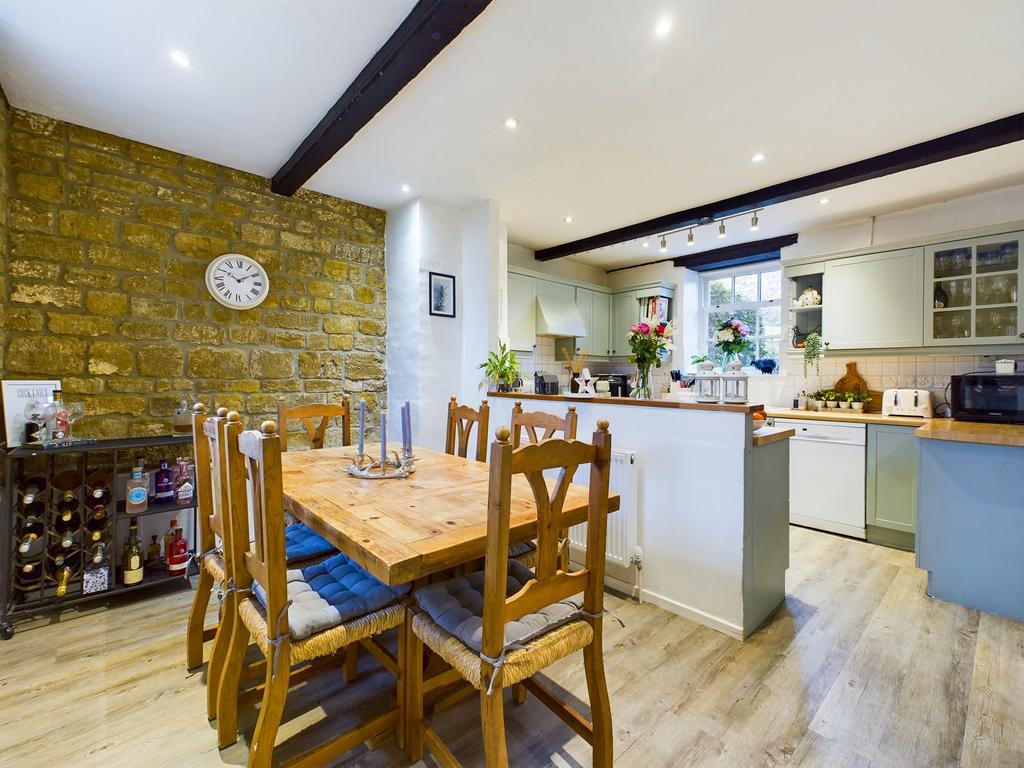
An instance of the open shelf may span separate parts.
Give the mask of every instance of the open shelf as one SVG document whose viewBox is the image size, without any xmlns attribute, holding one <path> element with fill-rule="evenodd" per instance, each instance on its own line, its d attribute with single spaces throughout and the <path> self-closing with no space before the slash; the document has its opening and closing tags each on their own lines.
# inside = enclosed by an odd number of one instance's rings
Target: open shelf
<svg viewBox="0 0 1024 768">
<path fill-rule="evenodd" d="M 801 307 L 790 307 L 789 310 L 791 312 L 800 312 L 821 311 L 823 304 L 819 304 L 817 305 Z"/>
<path fill-rule="evenodd" d="M 171 503 L 151 503 L 145 511 L 138 513 L 127 513 L 124 499 L 117 502 L 117 510 L 119 518 L 123 517 L 127 519 L 144 517 L 157 514 L 161 514 L 170 512 L 187 511 L 195 509 L 197 505 L 194 501 L 185 504 Z"/>
</svg>

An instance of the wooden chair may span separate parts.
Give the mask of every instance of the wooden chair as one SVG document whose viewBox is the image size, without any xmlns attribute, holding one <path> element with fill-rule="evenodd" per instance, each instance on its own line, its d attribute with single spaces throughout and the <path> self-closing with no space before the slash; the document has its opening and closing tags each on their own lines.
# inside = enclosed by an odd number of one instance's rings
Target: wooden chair
<svg viewBox="0 0 1024 768">
<path fill-rule="evenodd" d="M 469 442 L 474 425 L 477 430 L 475 460 L 486 463 L 487 457 L 487 438 L 489 418 L 489 406 L 487 400 L 483 400 L 478 411 L 466 406 L 458 405 L 456 396 L 452 394 L 448 408 L 445 452 L 450 455 L 457 455 L 464 458 L 469 458 Z"/>
<path fill-rule="evenodd" d="M 242 432 L 238 414 L 231 412 L 224 427 L 229 483 L 229 538 L 224 558 L 238 598 L 235 607 L 237 614 L 219 686 L 218 740 L 222 749 L 237 739 L 236 727 L 239 678 L 250 636 L 266 658 L 266 676 L 262 691 L 262 701 L 250 748 L 248 766 L 269 767 L 290 684 L 310 677 L 309 671 L 318 671 L 317 660 L 336 661 L 346 647 L 363 642 L 402 624 L 406 608 L 397 599 L 379 609 L 312 632 L 307 637 L 293 638 L 290 625 L 292 602 L 285 553 L 281 442 L 274 421 L 263 422 L 260 431 Z M 365 740 L 377 740 L 398 724 L 398 707 L 394 707 L 303 755 L 289 765 L 307 768 L 324 765 Z M 401 636 L 398 658 L 391 655 L 380 645 L 374 653 L 396 678 L 404 648 Z M 250 510 L 255 524 L 251 542 L 247 524 Z M 262 600 L 255 596 L 260 589 Z"/>
<path fill-rule="evenodd" d="M 347 446 L 351 444 L 350 398 L 344 397 L 341 405 L 329 404 L 309 404 L 288 408 L 284 399 L 279 400 L 278 409 L 278 421 L 281 431 L 280 437 L 283 451 L 288 451 L 288 419 L 301 420 L 309 440 L 311 449 L 319 449 L 324 447 L 327 429 L 335 418 L 342 418 L 342 445 Z"/>
<path fill-rule="evenodd" d="M 512 410 L 511 428 L 512 442 L 513 449 L 521 447 L 524 431 L 529 443 L 537 443 L 556 436 L 560 433 L 563 439 L 572 440 L 576 438 L 577 418 L 575 406 L 569 406 L 565 417 L 561 418 L 542 412 L 524 412 L 521 402 L 517 401 Z"/>
<path fill-rule="evenodd" d="M 487 550 L 482 585 L 482 639 L 479 652 L 462 639 L 442 628 L 422 606 L 432 585 L 416 592 L 421 607 L 415 608 L 407 638 L 407 683 L 404 693 L 408 709 L 407 749 L 411 760 L 420 760 L 425 745 L 443 767 L 460 765 L 423 716 L 423 691 L 432 681 L 423 682 L 422 663 L 425 644 L 479 691 L 486 763 L 489 768 L 508 767 L 504 725 L 502 689 L 521 683 L 593 746 L 593 766 L 607 768 L 612 765 L 612 732 L 610 708 L 603 665 L 602 638 L 603 588 L 611 442 L 607 421 L 601 420 L 590 444 L 574 440 L 551 439 L 513 450 L 508 428 L 500 427 L 490 452 L 490 478 Z M 515 594 L 507 595 L 510 567 L 508 559 L 512 476 L 524 475 L 534 494 L 538 515 L 538 554 L 536 572 Z M 566 572 L 559 566 L 559 538 L 563 501 L 576 468 L 590 464 L 590 486 L 586 566 L 578 572 Z M 535 674 L 558 659 L 582 649 L 592 717 L 590 722 L 532 678 Z M 576 596 L 582 591 L 584 596 L 580 610 L 541 634 L 506 645 L 506 624 Z M 551 491 L 542 472 L 556 468 L 562 470 Z"/>
</svg>

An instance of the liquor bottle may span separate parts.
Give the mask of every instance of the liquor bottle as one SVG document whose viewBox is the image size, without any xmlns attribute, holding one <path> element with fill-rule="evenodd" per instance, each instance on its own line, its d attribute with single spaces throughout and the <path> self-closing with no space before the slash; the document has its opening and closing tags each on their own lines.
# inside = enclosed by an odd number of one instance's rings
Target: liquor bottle
<svg viewBox="0 0 1024 768">
<path fill-rule="evenodd" d="M 174 474 L 169 467 L 169 463 L 167 459 L 162 459 L 160 463 L 160 468 L 155 475 L 155 494 L 154 501 L 159 504 L 173 502 L 175 495 L 175 487 Z"/>
<path fill-rule="evenodd" d="M 65 596 L 70 579 L 78 572 L 81 558 L 79 551 L 69 552 L 57 547 L 51 547 L 50 554 L 50 566 L 51 576 L 57 584 L 56 593 L 57 598 Z"/>
<path fill-rule="evenodd" d="M 33 515 L 28 515 L 23 522 L 21 532 L 21 537 L 18 549 L 19 553 L 24 554 L 28 553 L 35 541 L 44 535 L 45 529 L 44 521 L 40 518 Z"/>
<path fill-rule="evenodd" d="M 39 499 L 46 486 L 46 482 L 44 478 L 36 476 L 27 479 L 23 488 L 22 499 L 22 505 L 25 507 L 32 505 Z"/>
<path fill-rule="evenodd" d="M 194 497 L 195 487 L 188 469 L 188 462 L 187 458 L 178 457 L 178 472 L 175 482 L 175 497 L 178 504 L 181 505 L 192 503 Z"/>
<path fill-rule="evenodd" d="M 129 529 L 129 539 L 125 544 L 122 562 L 122 580 L 125 585 L 139 584 L 142 580 L 144 565 L 142 548 L 138 536 L 138 522 L 132 519 Z"/>
<path fill-rule="evenodd" d="M 70 549 L 74 543 L 74 537 L 80 526 L 80 521 L 78 513 L 73 513 L 68 521 L 59 516 L 55 522 L 54 527 L 60 539 L 60 546 L 65 549 Z"/>
<path fill-rule="evenodd" d="M 62 391 L 56 388 L 53 392 L 53 403 L 55 407 L 52 423 L 51 437 L 54 439 L 64 439 L 70 435 L 70 421 L 68 411 L 62 399 Z"/>
<path fill-rule="evenodd" d="M 57 508 L 61 519 L 66 522 L 71 520 L 72 516 L 78 511 L 79 503 L 77 496 L 74 491 L 68 490 L 63 492 L 61 498 L 58 502 Z"/>
<path fill-rule="evenodd" d="M 109 470 L 103 469 L 96 469 L 88 477 L 86 482 L 89 496 L 88 502 L 90 507 L 94 508 L 99 505 L 106 507 L 110 502 L 112 497 L 110 488 L 111 486 L 111 474 Z"/>
<path fill-rule="evenodd" d="M 186 571 L 189 559 L 189 555 L 187 542 L 183 536 L 183 529 L 179 527 L 174 530 L 174 537 L 170 546 L 170 554 L 167 559 L 167 569 L 170 574 L 183 575 Z"/>
<path fill-rule="evenodd" d="M 147 568 L 153 569 L 158 568 L 161 564 L 162 559 L 161 554 L 161 546 L 156 535 L 151 535 L 151 544 L 148 544 L 145 564 Z"/>
<path fill-rule="evenodd" d="M 948 294 L 942 287 L 941 283 L 937 282 L 935 283 L 933 305 L 935 309 L 941 309 L 946 308 L 949 304 L 949 298 Z"/>
<path fill-rule="evenodd" d="M 94 542 L 99 541 L 103 538 L 103 534 L 106 528 L 109 517 L 106 508 L 102 506 L 95 506 L 91 515 L 86 522 L 86 528 L 89 540 Z"/>
<path fill-rule="evenodd" d="M 163 536 L 163 555 L 165 562 L 169 560 L 171 552 L 171 548 L 174 538 L 174 534 L 177 523 L 177 519 L 171 519 L 168 529 Z"/>
<path fill-rule="evenodd" d="M 39 585 L 41 581 L 43 573 L 43 569 L 42 560 L 23 560 L 17 559 L 15 563 L 14 581 L 16 587 L 25 590 L 33 589 Z"/>
<path fill-rule="evenodd" d="M 131 476 L 126 483 L 126 513 L 131 514 L 137 514 L 148 510 L 149 484 L 148 473 L 144 472 L 141 460 L 137 460 L 132 470 Z"/>
</svg>

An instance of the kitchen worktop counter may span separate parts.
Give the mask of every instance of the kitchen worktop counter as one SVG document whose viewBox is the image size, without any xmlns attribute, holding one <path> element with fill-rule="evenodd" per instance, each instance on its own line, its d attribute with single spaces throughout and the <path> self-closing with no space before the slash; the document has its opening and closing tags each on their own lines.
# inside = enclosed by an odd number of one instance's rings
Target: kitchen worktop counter
<svg viewBox="0 0 1024 768">
<path fill-rule="evenodd" d="M 948 421 L 944 419 L 931 419 L 918 417 L 900 416 L 884 416 L 879 413 L 872 413 L 856 412 L 851 410 L 835 409 L 828 411 L 815 411 L 781 408 L 767 408 L 766 413 L 767 417 L 780 418 L 871 424 L 881 424 L 895 426 L 922 427 L 937 422 Z"/>
<path fill-rule="evenodd" d="M 795 436 L 795 430 L 791 428 L 787 429 L 771 427 L 762 427 L 753 432 L 752 443 L 753 447 L 760 447 L 783 441 Z"/>
<path fill-rule="evenodd" d="M 927 439 L 979 444 L 1024 447 L 1024 425 L 959 421 L 951 419 L 933 419 L 915 431 L 917 437 Z"/>
<path fill-rule="evenodd" d="M 630 398 L 597 396 L 593 397 L 582 397 L 570 395 L 543 395 L 513 392 L 509 393 L 488 392 L 488 398 L 508 398 L 519 400 L 563 401 L 571 403 L 585 403 L 671 409 L 715 411 L 734 413 L 751 413 L 765 409 L 762 404 L 749 404 L 701 403 L 686 401 L 659 399 L 636 399 Z"/>
</svg>

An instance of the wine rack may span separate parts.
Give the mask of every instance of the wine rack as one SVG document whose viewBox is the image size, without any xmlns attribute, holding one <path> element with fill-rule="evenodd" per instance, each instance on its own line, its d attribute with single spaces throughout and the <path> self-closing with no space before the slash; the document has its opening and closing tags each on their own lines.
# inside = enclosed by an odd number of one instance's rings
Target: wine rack
<svg viewBox="0 0 1024 768">
<path fill-rule="evenodd" d="M 143 581 L 126 586 L 121 580 L 122 547 L 127 539 L 130 521 L 171 513 L 190 514 L 192 519 L 190 544 L 194 543 L 198 523 L 195 503 L 150 503 L 146 512 L 127 514 L 123 478 L 136 456 L 156 456 L 160 449 L 179 455 L 191 454 L 192 435 L 108 440 L 44 451 L 23 446 L 5 451 L 3 492 L 0 503 L 0 640 L 13 636 L 13 620 L 21 616 L 41 614 L 175 582 L 184 586 L 195 569 L 191 565 L 183 576 L 146 568 Z"/>
</svg>

